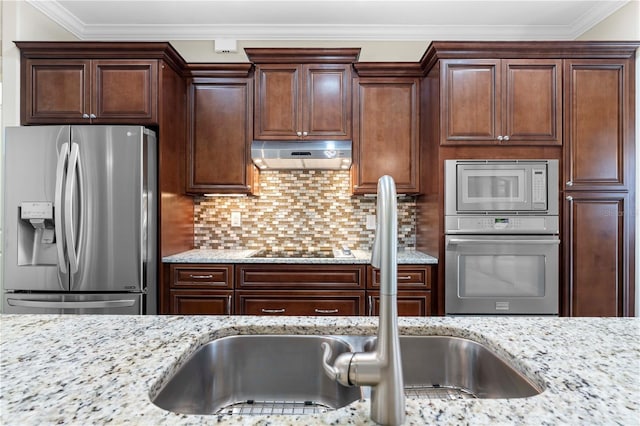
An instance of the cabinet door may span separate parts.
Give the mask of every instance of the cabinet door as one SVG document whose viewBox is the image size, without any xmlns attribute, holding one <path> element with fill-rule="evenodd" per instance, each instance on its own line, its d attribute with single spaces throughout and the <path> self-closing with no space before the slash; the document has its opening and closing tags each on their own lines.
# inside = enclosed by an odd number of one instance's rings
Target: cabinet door
<svg viewBox="0 0 640 426">
<path fill-rule="evenodd" d="M 629 61 L 601 60 L 566 60 L 565 65 L 565 147 L 564 151 L 565 189 L 606 190 L 625 190 L 630 183 L 630 165 L 633 160 L 633 151 L 631 147 L 633 142 L 632 106 L 630 100 L 632 89 L 629 74 Z"/>
<path fill-rule="evenodd" d="M 157 124 L 157 92 L 158 80 L 157 61 L 125 60 L 93 60 L 92 65 L 93 71 L 92 84 L 92 103 L 91 114 L 96 115 L 92 119 L 92 123 L 120 123 Z"/>
<path fill-rule="evenodd" d="M 170 269 L 172 276 L 171 288 L 176 289 L 184 288 L 191 289 L 198 288 L 211 290 L 216 289 L 233 289 L 233 265 L 193 265 L 181 266 L 171 265 Z"/>
<path fill-rule="evenodd" d="M 236 313 L 242 315 L 265 315 L 342 316 L 364 315 L 364 291 L 326 291 L 318 292 L 299 290 L 292 291 L 236 291 Z"/>
<path fill-rule="evenodd" d="M 312 64 L 303 66 L 304 86 L 301 113 L 303 114 L 302 125 L 303 139 L 351 139 L 351 95 L 350 84 L 351 78 L 350 65 L 341 64 L 339 65 Z"/>
<path fill-rule="evenodd" d="M 434 267 L 432 266 L 404 265 L 397 265 L 397 284 L 399 290 L 431 290 L 432 276 Z M 380 273 L 379 269 L 368 266 L 367 289 L 371 289 L 380 290 Z"/>
<path fill-rule="evenodd" d="M 252 132 L 252 85 L 249 79 L 205 79 L 193 81 L 190 86 L 189 95 L 189 128 L 187 162 L 187 192 L 196 193 L 247 193 L 251 192 L 252 176 L 249 155 Z"/>
<path fill-rule="evenodd" d="M 431 292 L 400 291 L 397 296 L 397 308 L 399 316 L 427 316 L 431 315 Z M 375 291 L 376 292 L 369 291 L 367 299 L 367 311 L 370 316 L 379 316 L 380 298 L 379 292 Z"/>
<path fill-rule="evenodd" d="M 630 284 L 630 225 L 631 221 L 627 193 L 593 193 L 572 191 L 566 196 L 564 208 L 564 227 L 565 293 L 564 314 L 571 316 L 624 316 L 633 315 L 633 303 Z"/>
<path fill-rule="evenodd" d="M 385 174 L 394 177 L 398 193 L 419 194 L 419 170 L 420 158 L 418 146 L 419 88 L 419 80 L 414 78 L 359 78 L 354 87 L 354 115 L 355 119 L 354 144 L 354 164 L 352 169 L 353 183 L 353 192 L 357 194 L 376 193 L 378 179 Z"/>
<path fill-rule="evenodd" d="M 301 66 L 293 64 L 264 64 L 256 66 L 256 100 L 254 125 L 255 139 L 286 139 L 295 140 L 300 137 L 296 133 L 302 131 L 299 108 L 301 103 L 301 96 L 300 80 Z"/>
<path fill-rule="evenodd" d="M 169 314 L 180 315 L 231 315 L 233 303 L 233 291 L 221 292 L 212 292 L 193 290 L 170 290 L 170 310 Z"/>
<path fill-rule="evenodd" d="M 22 93 L 21 124 L 47 124 L 78 123 L 88 124 L 90 101 L 90 61 L 78 60 L 34 60 L 28 59 L 22 61 Z M 86 118 L 82 117 L 86 113 Z"/>
<path fill-rule="evenodd" d="M 535 144 L 562 145 L 562 60 L 540 60 L 528 59 L 526 60 L 503 60 L 504 92 L 504 98 L 501 135 L 505 144 Z"/>
<path fill-rule="evenodd" d="M 441 100 L 442 110 L 441 125 L 442 145 L 450 144 L 497 143 L 497 138 L 500 134 L 501 104 L 501 60 L 490 60 L 466 60 L 462 61 L 442 60 L 441 87 Z"/>
</svg>

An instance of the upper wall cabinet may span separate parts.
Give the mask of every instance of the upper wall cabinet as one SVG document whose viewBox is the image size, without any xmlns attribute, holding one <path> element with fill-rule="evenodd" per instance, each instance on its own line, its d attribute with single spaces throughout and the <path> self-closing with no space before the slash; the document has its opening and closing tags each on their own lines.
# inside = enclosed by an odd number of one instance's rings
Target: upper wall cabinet
<svg viewBox="0 0 640 426">
<path fill-rule="evenodd" d="M 37 124 L 124 124 L 157 125 L 159 121 L 158 105 L 159 101 L 160 68 L 168 65 L 179 70 L 185 62 L 168 43 L 140 42 L 15 42 L 21 53 L 21 121 L 22 125 Z"/>
<path fill-rule="evenodd" d="M 413 194 L 419 193 L 419 171 L 420 159 L 418 146 L 419 136 L 419 77 L 361 77 L 354 80 L 354 163 L 352 167 L 352 177 L 353 193 L 358 194 L 376 193 L 378 179 L 385 174 L 394 177 L 398 193 Z"/>
<path fill-rule="evenodd" d="M 633 87 L 631 77 L 632 62 L 628 60 L 610 59 L 572 59 L 565 62 L 565 121 L 566 125 L 564 159 L 565 177 L 564 190 L 626 190 L 632 185 L 633 147 L 633 108 L 632 97 Z"/>
<path fill-rule="evenodd" d="M 442 60 L 441 94 L 444 116 L 441 123 L 442 145 L 466 144 L 557 145 L 562 144 L 562 61 L 550 59 L 528 59 L 524 60 L 508 59 L 467 59 L 463 60 Z"/>
<path fill-rule="evenodd" d="M 23 124 L 72 123 L 122 123 L 153 124 L 157 123 L 157 60 L 68 60 L 30 59 L 25 62 L 24 81 L 25 98 L 23 114 Z"/>
<path fill-rule="evenodd" d="M 255 101 L 254 138 L 264 140 L 308 140 L 329 139 L 340 140 L 351 139 L 351 68 L 359 53 L 359 49 L 245 49 L 250 61 L 256 64 L 255 79 Z"/>
<path fill-rule="evenodd" d="M 222 72 L 217 65 L 212 65 L 206 77 L 203 69 L 198 70 L 199 77 L 189 79 L 188 138 L 187 165 L 187 193 L 251 193 L 253 170 L 249 156 L 252 135 L 253 89 L 252 79 L 247 77 L 251 68 L 250 64 L 237 64 L 235 72 L 237 77 L 220 76 Z M 232 71 L 227 67 L 223 67 L 224 74 L 228 75 Z"/>
</svg>

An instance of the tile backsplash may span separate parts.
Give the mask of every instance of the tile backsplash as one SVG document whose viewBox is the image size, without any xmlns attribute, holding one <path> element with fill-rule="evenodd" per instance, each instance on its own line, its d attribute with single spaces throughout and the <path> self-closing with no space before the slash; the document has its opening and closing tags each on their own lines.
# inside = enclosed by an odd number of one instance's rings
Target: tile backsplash
<svg viewBox="0 0 640 426">
<path fill-rule="evenodd" d="M 280 249 L 323 250 L 338 247 L 345 243 L 352 249 L 371 250 L 375 231 L 366 229 L 366 215 L 376 215 L 376 197 L 351 196 L 349 171 L 329 171 L 307 170 L 302 171 L 262 171 L 260 177 L 260 196 L 236 197 L 215 196 L 195 198 L 195 247 L 201 249 L 252 249 L 269 248 Z M 398 201 L 398 248 L 415 249 L 416 217 L 416 203 L 414 197 L 400 197 Z M 231 226 L 231 212 L 240 212 L 240 226 Z"/>
</svg>

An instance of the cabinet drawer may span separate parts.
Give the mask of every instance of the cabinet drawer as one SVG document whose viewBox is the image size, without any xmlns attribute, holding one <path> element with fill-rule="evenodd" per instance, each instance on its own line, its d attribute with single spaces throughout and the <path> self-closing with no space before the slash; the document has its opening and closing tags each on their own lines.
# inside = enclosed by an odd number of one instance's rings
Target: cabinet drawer
<svg viewBox="0 0 640 426">
<path fill-rule="evenodd" d="M 265 290 L 280 289 L 351 289 L 355 290 L 364 289 L 365 265 L 306 265 L 278 264 L 268 265 L 262 264 L 260 265 L 237 265 L 236 270 L 236 281 L 239 289 L 261 289 Z"/>
<path fill-rule="evenodd" d="M 171 266 L 172 288 L 204 288 L 229 289 L 233 288 L 232 277 L 232 270 L 233 266 L 229 265 L 203 266 L 191 266 L 187 267 Z"/>
<path fill-rule="evenodd" d="M 399 290 L 427 290 L 431 289 L 432 277 L 432 267 L 417 267 L 414 265 L 406 266 L 402 265 L 398 265 L 397 270 L 397 281 Z M 367 288 L 376 289 L 380 290 L 380 273 L 379 269 L 368 266 L 368 273 Z"/>
<path fill-rule="evenodd" d="M 346 292 L 322 292 L 322 296 L 318 292 L 308 291 L 264 291 L 256 292 L 236 291 L 236 313 L 247 315 L 286 315 L 319 316 L 325 315 L 332 316 L 351 316 L 364 314 L 364 291 Z"/>
<path fill-rule="evenodd" d="M 424 292 L 402 291 L 397 294 L 397 307 L 399 316 L 427 316 L 431 315 L 431 292 Z M 367 311 L 368 315 L 379 316 L 380 299 L 379 292 L 374 292 L 372 291 L 367 293 Z"/>
<path fill-rule="evenodd" d="M 190 315 L 231 315 L 233 307 L 233 291 L 222 291 L 212 292 L 193 290 L 170 290 L 170 306 L 169 314 Z"/>
</svg>

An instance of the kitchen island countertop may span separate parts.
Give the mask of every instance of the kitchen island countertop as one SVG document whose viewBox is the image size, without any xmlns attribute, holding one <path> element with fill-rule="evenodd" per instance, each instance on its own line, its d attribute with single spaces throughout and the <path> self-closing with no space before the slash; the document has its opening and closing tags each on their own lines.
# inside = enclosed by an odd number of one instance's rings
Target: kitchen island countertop
<svg viewBox="0 0 640 426">
<path fill-rule="evenodd" d="M 302 258 L 278 258 L 252 257 L 260 250 L 226 250 L 204 249 L 195 249 L 162 258 L 163 263 L 281 263 L 314 264 L 369 264 L 371 260 L 371 252 L 362 250 L 352 250 L 353 257 L 343 257 L 321 258 L 310 257 Z M 416 250 L 399 250 L 397 258 L 398 264 L 437 264 L 438 262 L 436 258 Z"/>
<path fill-rule="evenodd" d="M 53 424 L 137 424 L 162 425 L 221 424 L 228 425 L 369 424 L 369 400 L 357 401 L 333 412 L 303 416 L 213 416 L 179 415 L 157 408 L 149 399 L 191 351 L 210 340 L 227 335 L 280 333 L 293 334 L 376 334 L 377 317 L 283 317 L 171 316 L 97 316 L 1 315 L 0 320 L 0 423 L 4 425 Z M 402 334 L 459 336 L 479 341 L 502 355 L 546 388 L 539 396 L 517 399 L 433 400 L 407 399 L 407 425 L 442 424 L 637 424 L 640 412 L 640 318 L 442 317 L 413 318 L 401 317 L 398 324 Z"/>
</svg>

